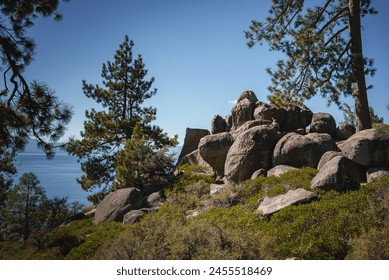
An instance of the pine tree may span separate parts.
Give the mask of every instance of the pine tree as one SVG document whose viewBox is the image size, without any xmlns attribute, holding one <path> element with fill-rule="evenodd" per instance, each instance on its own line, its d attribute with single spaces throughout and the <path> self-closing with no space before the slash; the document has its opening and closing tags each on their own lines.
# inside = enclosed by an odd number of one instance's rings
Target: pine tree
<svg viewBox="0 0 389 280">
<path fill-rule="evenodd" d="M 0 52 L 2 77 L 2 84 L 0 81 L 0 208 L 4 201 L 6 191 L 12 183 L 12 176 L 16 171 L 13 160 L 17 152 L 23 150 L 29 138 L 35 138 L 38 144 L 50 159 L 54 154 L 54 148 L 58 140 L 63 136 L 66 126 L 70 120 L 72 114 L 70 106 L 62 103 L 55 97 L 54 92 L 44 83 L 30 82 L 25 79 L 23 72 L 32 61 L 35 48 L 34 40 L 26 36 L 26 32 L 33 24 L 38 16 L 52 16 L 58 21 L 61 17 L 57 10 L 59 1 L 55 0 L 50 1 L 44 0 L 14 0 L 12 1 L 0 1 Z"/>
<path fill-rule="evenodd" d="M 131 139 L 126 139 L 126 144 L 124 149 L 118 152 L 116 159 L 116 169 L 117 173 L 116 177 L 116 181 L 114 185 L 114 189 L 127 188 L 125 187 L 135 186 L 146 194 L 159 190 L 168 184 L 171 175 L 174 168 L 174 160 L 173 155 L 169 150 L 170 146 L 168 145 L 160 149 L 155 147 L 154 142 L 149 140 L 149 136 L 143 133 L 138 123 L 134 129 Z"/>
<path fill-rule="evenodd" d="M 321 5 L 312 6 L 312 1 L 296 0 L 274 0 L 265 22 L 252 21 L 249 31 L 245 32 L 249 47 L 253 46 L 257 43 L 268 42 L 271 51 L 281 51 L 287 58 L 277 62 L 277 70 L 266 69 L 272 78 L 272 84 L 269 88 L 271 93 L 270 100 L 282 106 L 293 103 L 300 103 L 318 94 L 326 98 L 328 103 L 333 102 L 341 107 L 340 96 L 353 95 L 355 103 L 357 130 L 361 130 L 371 128 L 365 75 L 374 75 L 373 60 L 363 57 L 360 19 L 365 16 L 378 13 L 370 5 L 372 0 L 323 0 Z"/>
<path fill-rule="evenodd" d="M 36 175 L 32 173 L 24 173 L 20 179 L 19 183 L 16 185 L 9 191 L 7 205 L 4 211 L 5 221 L 2 225 L 4 233 L 8 240 L 23 238 L 23 240 L 27 240 L 32 232 L 42 226 L 42 222 L 40 220 L 43 205 L 47 199 L 45 191 L 41 185 Z"/>
<path fill-rule="evenodd" d="M 88 197 L 91 201 L 97 202 L 111 191 L 116 177 L 116 160 L 118 152 L 124 148 L 126 141 L 132 138 L 134 127 L 138 122 L 143 132 L 154 144 L 157 150 L 167 145 L 172 146 L 176 144 L 176 138 L 170 138 L 157 126 L 151 124 L 156 118 L 156 110 L 153 106 L 147 107 L 142 104 L 156 94 L 157 90 L 151 88 L 155 78 L 146 79 L 147 71 L 141 55 L 133 58 L 133 48 L 134 44 L 126 35 L 124 41 L 114 55 L 114 61 L 102 64 L 102 86 L 89 84 L 83 81 L 83 88 L 84 94 L 103 107 L 103 111 L 91 110 L 86 112 L 87 121 L 84 122 L 84 129 L 81 133 L 82 140 L 71 139 L 67 149 L 69 153 L 78 157 L 81 162 L 81 169 L 85 174 L 78 181 L 84 190 L 91 191 L 98 188 L 98 192 Z"/>
</svg>

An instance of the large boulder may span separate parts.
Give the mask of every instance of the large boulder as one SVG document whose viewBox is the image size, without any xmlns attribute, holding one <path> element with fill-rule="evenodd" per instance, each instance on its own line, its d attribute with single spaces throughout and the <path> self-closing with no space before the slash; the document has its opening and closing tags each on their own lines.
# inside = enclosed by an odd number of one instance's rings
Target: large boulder
<svg viewBox="0 0 389 280">
<path fill-rule="evenodd" d="M 274 165 L 278 165 L 282 164 L 299 168 L 305 166 L 316 168 L 323 154 L 328 151 L 332 150 L 336 150 L 336 145 L 332 137 L 328 134 L 311 133 L 306 135 L 302 135 L 292 132 L 284 136 L 275 146 L 273 155 L 274 159 Z"/>
<path fill-rule="evenodd" d="M 209 130 L 203 129 L 201 129 L 187 128 L 185 137 L 183 147 L 177 161 L 179 163 L 185 155 L 187 155 L 196 150 L 200 141 L 200 139 L 204 137 L 205 136 L 210 134 Z"/>
<path fill-rule="evenodd" d="M 339 125 L 336 131 L 336 138 L 339 140 L 346 140 L 356 133 L 356 127 L 350 124 L 343 123 Z"/>
<path fill-rule="evenodd" d="M 141 208 L 143 203 L 143 198 L 140 190 L 133 188 L 127 188 L 123 189 L 120 189 L 111 193 L 106 196 L 103 200 L 96 208 L 95 216 L 94 221 L 96 224 L 105 221 L 117 221 L 122 222 L 125 214 L 132 210 L 136 210 Z"/>
<path fill-rule="evenodd" d="M 292 106 L 289 110 L 282 108 L 277 108 L 272 105 L 267 104 L 259 101 L 259 105 L 255 108 L 254 113 L 254 119 L 260 120 L 275 121 L 279 126 L 279 130 L 284 132 L 289 131 L 293 131 L 299 129 L 305 129 L 311 122 L 312 117 L 313 113 L 306 107 Z"/>
<path fill-rule="evenodd" d="M 361 182 L 366 182 L 366 168 L 356 163 L 345 157 L 340 155 L 336 155 L 330 159 L 323 165 L 320 167 L 319 171 L 316 176 L 312 179 L 311 184 L 311 189 L 319 189 L 327 191 L 330 190 L 343 191 L 358 188 Z"/>
<path fill-rule="evenodd" d="M 262 120 L 271 121 L 276 120 L 278 124 L 282 125 L 287 113 L 287 110 L 286 110 L 282 108 L 277 108 L 273 106 L 263 102 L 259 102 L 259 104 L 254 111 L 254 119 L 258 120 Z"/>
<path fill-rule="evenodd" d="M 227 124 L 226 120 L 219 115 L 215 115 L 212 120 L 211 123 L 211 134 L 215 134 L 224 132 L 228 132 L 229 130 L 228 124 Z"/>
<path fill-rule="evenodd" d="M 246 122 L 237 129 L 230 132 L 231 134 L 234 138 L 235 139 L 240 135 L 249 129 L 256 126 L 264 125 L 268 125 L 272 124 L 272 122 L 267 120 L 252 120 Z"/>
<path fill-rule="evenodd" d="M 250 178 L 255 171 L 261 168 L 269 169 L 272 165 L 272 152 L 275 145 L 282 136 L 274 126 L 262 125 L 251 128 L 238 136 L 228 152 L 225 165 L 225 174 L 228 181 L 238 183 Z"/>
<path fill-rule="evenodd" d="M 317 195 L 314 193 L 301 188 L 294 190 L 289 190 L 286 194 L 280 195 L 273 197 L 269 197 L 267 196 L 263 199 L 258 208 L 257 211 L 261 212 L 263 216 L 268 216 L 280 210 L 289 206 L 303 203 L 307 203 L 317 198 Z"/>
<path fill-rule="evenodd" d="M 223 132 L 225 133 L 220 133 L 203 137 L 200 142 L 198 146 L 199 153 L 202 158 L 213 168 L 217 175 L 222 177 L 224 174 L 224 167 L 226 159 L 227 153 L 230 148 L 234 142 L 234 139 L 229 132 Z"/>
<path fill-rule="evenodd" d="M 258 100 L 254 93 L 251 91 L 246 91 L 242 93 L 234 106 L 231 111 L 232 121 L 232 125 L 231 130 L 235 130 L 246 122 L 252 120 L 253 120 L 253 114 Z"/>
<path fill-rule="evenodd" d="M 198 149 L 196 149 L 196 150 L 185 156 L 184 156 L 179 164 L 180 165 L 188 164 L 191 165 L 198 165 L 210 170 L 212 170 L 212 168 L 201 156 Z"/>
<path fill-rule="evenodd" d="M 368 129 L 359 132 L 355 134 L 348 139 L 342 143 L 338 145 L 342 152 L 345 156 L 353 161 L 362 165 L 370 167 L 387 166 L 389 165 L 389 131 L 382 130 L 378 129 Z"/>
<path fill-rule="evenodd" d="M 313 115 L 312 111 L 308 108 L 304 106 L 300 107 L 301 106 L 293 106 L 286 111 L 286 115 L 284 120 L 280 125 L 280 131 L 291 131 L 303 128 L 304 129 L 311 123 L 312 115 Z"/>
<path fill-rule="evenodd" d="M 318 171 L 319 170 L 323 167 L 331 160 L 335 157 L 338 156 L 343 156 L 343 154 L 341 152 L 337 151 L 326 151 L 322 156 L 317 166 Z"/>
<path fill-rule="evenodd" d="M 317 113 L 313 115 L 311 122 L 310 128 L 310 132 L 325 133 L 329 134 L 334 137 L 336 134 L 336 123 L 334 118 L 330 114 L 326 113 Z"/>
</svg>

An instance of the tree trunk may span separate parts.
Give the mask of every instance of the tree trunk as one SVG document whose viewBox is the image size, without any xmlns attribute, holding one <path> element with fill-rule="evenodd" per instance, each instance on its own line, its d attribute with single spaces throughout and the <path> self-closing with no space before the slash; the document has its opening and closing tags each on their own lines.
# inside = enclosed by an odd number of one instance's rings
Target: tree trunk
<svg viewBox="0 0 389 280">
<path fill-rule="evenodd" d="M 353 75 L 353 94 L 355 102 L 355 110 L 357 126 L 357 131 L 371 128 L 371 121 L 370 117 L 365 77 L 364 70 L 364 61 L 362 51 L 361 22 L 360 24 L 360 0 L 349 0 L 349 8 L 350 12 L 349 25 L 351 45 L 351 60 Z"/>
<path fill-rule="evenodd" d="M 26 241 L 29 237 L 29 208 L 30 190 L 30 185 L 29 185 L 27 187 L 26 201 L 25 212 L 24 222 L 23 235 L 23 240 Z M 28 183 L 29 184 L 29 181 Z"/>
</svg>

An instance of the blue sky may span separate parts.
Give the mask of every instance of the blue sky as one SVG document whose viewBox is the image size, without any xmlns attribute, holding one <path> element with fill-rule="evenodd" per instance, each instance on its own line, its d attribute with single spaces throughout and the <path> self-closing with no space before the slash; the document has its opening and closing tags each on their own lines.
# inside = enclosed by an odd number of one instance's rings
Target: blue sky
<svg viewBox="0 0 389 280">
<path fill-rule="evenodd" d="M 229 114 L 232 107 L 231 101 L 236 100 L 241 92 L 248 89 L 253 90 L 261 101 L 267 101 L 269 78 L 265 71 L 266 67 L 273 67 L 279 58 L 279 53 L 269 52 L 267 46 L 257 46 L 252 49 L 247 48 L 243 32 L 249 27 L 251 19 L 264 20 L 271 4 L 270 0 L 114 0 L 71 0 L 70 2 L 60 4 L 60 11 L 63 15 L 63 20 L 57 23 L 51 19 L 39 19 L 34 27 L 29 30 L 29 35 L 35 39 L 37 46 L 35 60 L 26 71 L 27 78 L 45 82 L 54 89 L 61 100 L 73 105 L 75 113 L 65 136 L 78 136 L 83 127 L 85 110 L 97 106 L 93 101 L 83 96 L 81 84 L 84 78 L 88 83 L 96 84 L 101 82 L 101 66 L 103 62 L 112 61 L 114 54 L 126 34 L 135 42 L 135 53 L 141 53 L 150 75 L 156 78 L 154 85 L 158 90 L 158 94 L 147 102 L 158 110 L 156 123 L 171 136 L 178 134 L 181 144 L 185 136 L 185 128 L 210 128 L 210 122 L 215 113 L 224 116 Z M 389 102 L 389 67 L 387 49 L 389 42 L 389 1 L 377 0 L 372 2 L 379 11 L 378 15 L 363 19 L 364 55 L 376 59 L 377 76 L 367 81 L 375 86 L 369 93 L 369 101 L 377 113 L 389 123 L 389 112 L 385 107 Z M 325 100 L 319 97 L 305 103 L 314 112 L 331 112 L 339 123 L 344 116 L 334 107 L 327 108 Z"/>
</svg>

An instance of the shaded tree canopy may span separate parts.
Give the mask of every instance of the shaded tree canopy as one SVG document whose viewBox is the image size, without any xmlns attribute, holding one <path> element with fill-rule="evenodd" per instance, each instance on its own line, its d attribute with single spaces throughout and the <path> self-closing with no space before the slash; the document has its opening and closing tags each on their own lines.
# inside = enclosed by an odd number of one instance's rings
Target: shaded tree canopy
<svg viewBox="0 0 389 280">
<path fill-rule="evenodd" d="M 135 186 L 146 194 L 150 194 L 150 193 L 161 189 L 169 183 L 170 176 L 174 169 L 174 160 L 173 155 L 169 150 L 170 146 L 168 145 L 160 149 L 155 147 L 154 141 L 151 141 L 149 136 L 143 132 L 139 124 L 135 125 L 131 139 L 127 139 L 123 150 L 119 151 L 116 158 L 116 181 L 114 185 L 114 189 L 125 188 L 131 186 Z"/>
<path fill-rule="evenodd" d="M 0 78 L 0 207 L 4 200 L 6 190 L 12 182 L 12 174 L 17 173 L 13 161 L 14 157 L 17 151 L 23 150 L 29 138 L 36 138 L 38 144 L 45 152 L 49 158 L 53 156 L 55 144 L 63 135 L 65 131 L 65 126 L 69 123 L 72 113 L 71 107 L 59 101 L 52 90 L 45 83 L 31 82 L 27 81 L 23 75 L 23 71 L 32 61 L 35 49 L 34 39 L 27 37 L 27 29 L 33 25 L 36 18 L 40 16 L 53 16 L 57 21 L 62 17 L 57 11 L 59 0 L 17 0 L 7 1 L 1 0 L 0 5 L 0 53 L 2 78 Z"/>
<path fill-rule="evenodd" d="M 81 169 L 85 174 L 78 180 L 82 188 L 89 191 L 98 190 L 94 195 L 89 196 L 90 201 L 97 202 L 111 191 L 116 177 L 116 161 L 117 153 L 124 148 L 127 140 L 131 139 L 135 125 L 139 124 L 142 131 L 154 145 L 155 150 L 167 146 L 176 145 L 176 138 L 169 138 L 160 127 L 151 124 L 156 118 L 156 108 L 149 106 L 144 106 L 144 102 L 156 94 L 157 90 L 152 88 L 154 78 L 147 79 L 147 71 L 141 55 L 134 57 L 133 52 L 134 44 L 126 35 L 124 41 L 114 55 L 114 62 L 103 63 L 101 75 L 103 79 L 102 85 L 92 85 L 83 80 L 83 90 L 84 94 L 102 106 L 103 110 L 99 111 L 95 109 L 87 110 L 85 114 L 87 119 L 84 123 L 84 129 L 81 133 L 81 140 L 71 139 L 67 148 L 69 153 L 78 157 L 81 161 Z"/>
<path fill-rule="evenodd" d="M 7 193 L 7 200 L 4 208 L 0 210 L 0 240 L 16 240 L 33 238 L 36 245 L 41 246 L 42 236 L 47 230 L 52 229 L 60 225 L 68 218 L 76 213 L 81 209 L 77 203 L 68 204 L 67 198 L 63 198 L 55 197 L 51 199 L 47 197 L 45 189 L 41 186 L 37 176 L 33 173 L 29 172 L 23 174 L 20 178 L 19 183 L 13 186 Z"/>
<path fill-rule="evenodd" d="M 27 29 L 33 25 L 35 19 L 39 16 L 53 16 L 58 21 L 61 17 L 57 10 L 59 1 L 33 0 L 17 0 L 13 1 L 0 1 L 1 20 L 0 25 L 0 53 L 3 75 L 2 84 L 0 84 L 0 149 L 10 148 L 16 150 L 23 149 L 29 137 L 34 137 L 49 157 L 53 155 L 54 142 L 58 141 L 64 134 L 66 124 L 71 120 L 71 108 L 67 105 L 60 102 L 55 96 L 53 91 L 46 84 L 35 82 L 30 83 L 23 77 L 23 70 L 31 63 L 35 49 L 34 40 L 26 35 Z"/>
<path fill-rule="evenodd" d="M 307 99 L 319 94 L 327 99 L 328 103 L 333 102 L 341 107 L 340 97 L 350 95 L 354 97 L 358 130 L 371 128 L 365 75 L 374 75 L 373 60 L 363 57 L 362 48 L 360 17 L 378 13 L 375 9 L 371 7 L 371 0 L 327 0 L 323 1 L 285 0 L 274 0 L 269 12 L 269 15 L 264 22 L 253 20 L 249 30 L 245 32 L 249 47 L 267 42 L 271 51 L 281 51 L 286 58 L 278 61 L 276 70 L 266 69 L 271 76 L 272 84 L 269 88 L 271 94 L 269 98 L 275 105 L 284 106 L 294 103 L 300 103 Z"/>
</svg>

